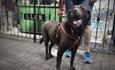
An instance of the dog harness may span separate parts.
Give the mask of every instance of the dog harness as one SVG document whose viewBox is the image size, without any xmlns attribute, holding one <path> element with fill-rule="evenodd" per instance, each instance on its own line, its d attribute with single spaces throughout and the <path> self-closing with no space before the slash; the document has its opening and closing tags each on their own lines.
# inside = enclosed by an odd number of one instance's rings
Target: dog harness
<svg viewBox="0 0 115 70">
<path fill-rule="evenodd" d="M 76 42 L 77 44 L 78 40 L 80 40 L 80 37 L 76 38 L 78 37 L 71 37 L 66 31 L 63 26 L 63 24 L 60 24 L 58 27 L 58 31 L 60 29 L 65 33 L 63 34 L 74 41 L 73 44 L 72 48 L 75 48 Z"/>
</svg>

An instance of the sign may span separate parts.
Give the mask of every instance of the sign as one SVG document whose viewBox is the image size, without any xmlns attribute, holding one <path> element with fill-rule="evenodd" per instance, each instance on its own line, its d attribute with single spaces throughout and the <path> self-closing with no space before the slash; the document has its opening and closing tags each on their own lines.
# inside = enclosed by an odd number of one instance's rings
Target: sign
<svg viewBox="0 0 115 70">
<path fill-rule="evenodd" d="M 29 20 L 35 20 L 33 19 L 38 20 L 45 20 L 45 15 L 43 14 L 26 14 L 28 13 L 24 14 L 24 19 Z"/>
</svg>

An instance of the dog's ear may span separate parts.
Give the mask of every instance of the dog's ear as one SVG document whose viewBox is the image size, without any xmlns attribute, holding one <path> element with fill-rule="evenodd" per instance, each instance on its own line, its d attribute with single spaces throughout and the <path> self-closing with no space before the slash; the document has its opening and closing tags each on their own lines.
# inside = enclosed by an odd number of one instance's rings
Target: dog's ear
<svg viewBox="0 0 115 70">
<path fill-rule="evenodd" d="M 86 7 L 84 5 L 80 5 L 80 7 L 84 14 L 84 18 L 85 22 L 86 22 L 90 21 L 91 15 L 90 11 L 88 11 Z"/>
<path fill-rule="evenodd" d="M 86 16 L 87 20 L 85 21 L 90 21 L 91 17 L 91 12 L 87 10 L 87 15 Z"/>
</svg>

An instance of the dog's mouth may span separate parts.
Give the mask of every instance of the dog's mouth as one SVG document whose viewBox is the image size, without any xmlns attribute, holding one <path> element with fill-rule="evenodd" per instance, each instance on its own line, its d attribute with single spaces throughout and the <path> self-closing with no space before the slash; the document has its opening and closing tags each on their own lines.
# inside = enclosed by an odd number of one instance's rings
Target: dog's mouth
<svg viewBox="0 0 115 70">
<path fill-rule="evenodd" d="M 82 18 L 78 17 L 79 16 L 74 16 L 73 20 L 73 24 L 78 27 L 81 26 L 82 22 Z"/>
<path fill-rule="evenodd" d="M 79 27 L 82 23 L 82 14 L 81 16 L 78 12 L 74 11 L 73 14 L 74 12 L 73 20 L 74 21 L 72 21 L 75 26 Z"/>
<path fill-rule="evenodd" d="M 73 20 L 73 24 L 77 26 L 78 28 L 82 23 L 82 19 L 77 19 L 79 20 Z"/>
</svg>

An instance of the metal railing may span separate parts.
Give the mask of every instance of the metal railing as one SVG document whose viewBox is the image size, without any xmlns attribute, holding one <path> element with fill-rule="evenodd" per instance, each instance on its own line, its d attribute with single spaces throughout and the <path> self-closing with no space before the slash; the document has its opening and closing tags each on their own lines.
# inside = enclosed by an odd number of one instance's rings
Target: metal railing
<svg viewBox="0 0 115 70">
<path fill-rule="evenodd" d="M 37 39 L 39 39 L 41 26 L 45 21 L 49 20 L 53 20 L 59 22 L 63 21 L 62 20 L 62 17 L 59 17 L 58 14 L 59 4 L 58 0 L 8 0 L 10 1 L 14 1 L 15 6 L 14 9 L 7 10 L 2 4 L 2 1 L 4 0 L 0 0 L 0 18 L 0 33 L 3 34 L 7 35 L 20 37 L 31 38 L 36 42 Z M 93 47 L 95 48 L 99 48 L 103 49 L 106 48 L 111 49 L 110 45 L 107 46 L 109 47 L 105 47 L 107 42 L 108 43 L 114 39 L 111 39 L 112 34 L 111 33 L 112 29 L 114 28 L 113 25 L 113 20 L 115 12 L 114 9 L 114 5 L 115 1 L 113 0 L 97 0 L 93 8 L 92 15 L 92 26 L 91 24 L 92 32 L 92 38 L 91 42 L 95 43 L 94 44 Z M 40 14 L 44 15 L 45 18 L 42 20 L 41 20 L 38 18 Z M 97 47 L 98 42 L 99 43 L 102 45 L 99 47 Z M 108 42 L 108 38 L 110 38 L 110 41 Z"/>
</svg>

